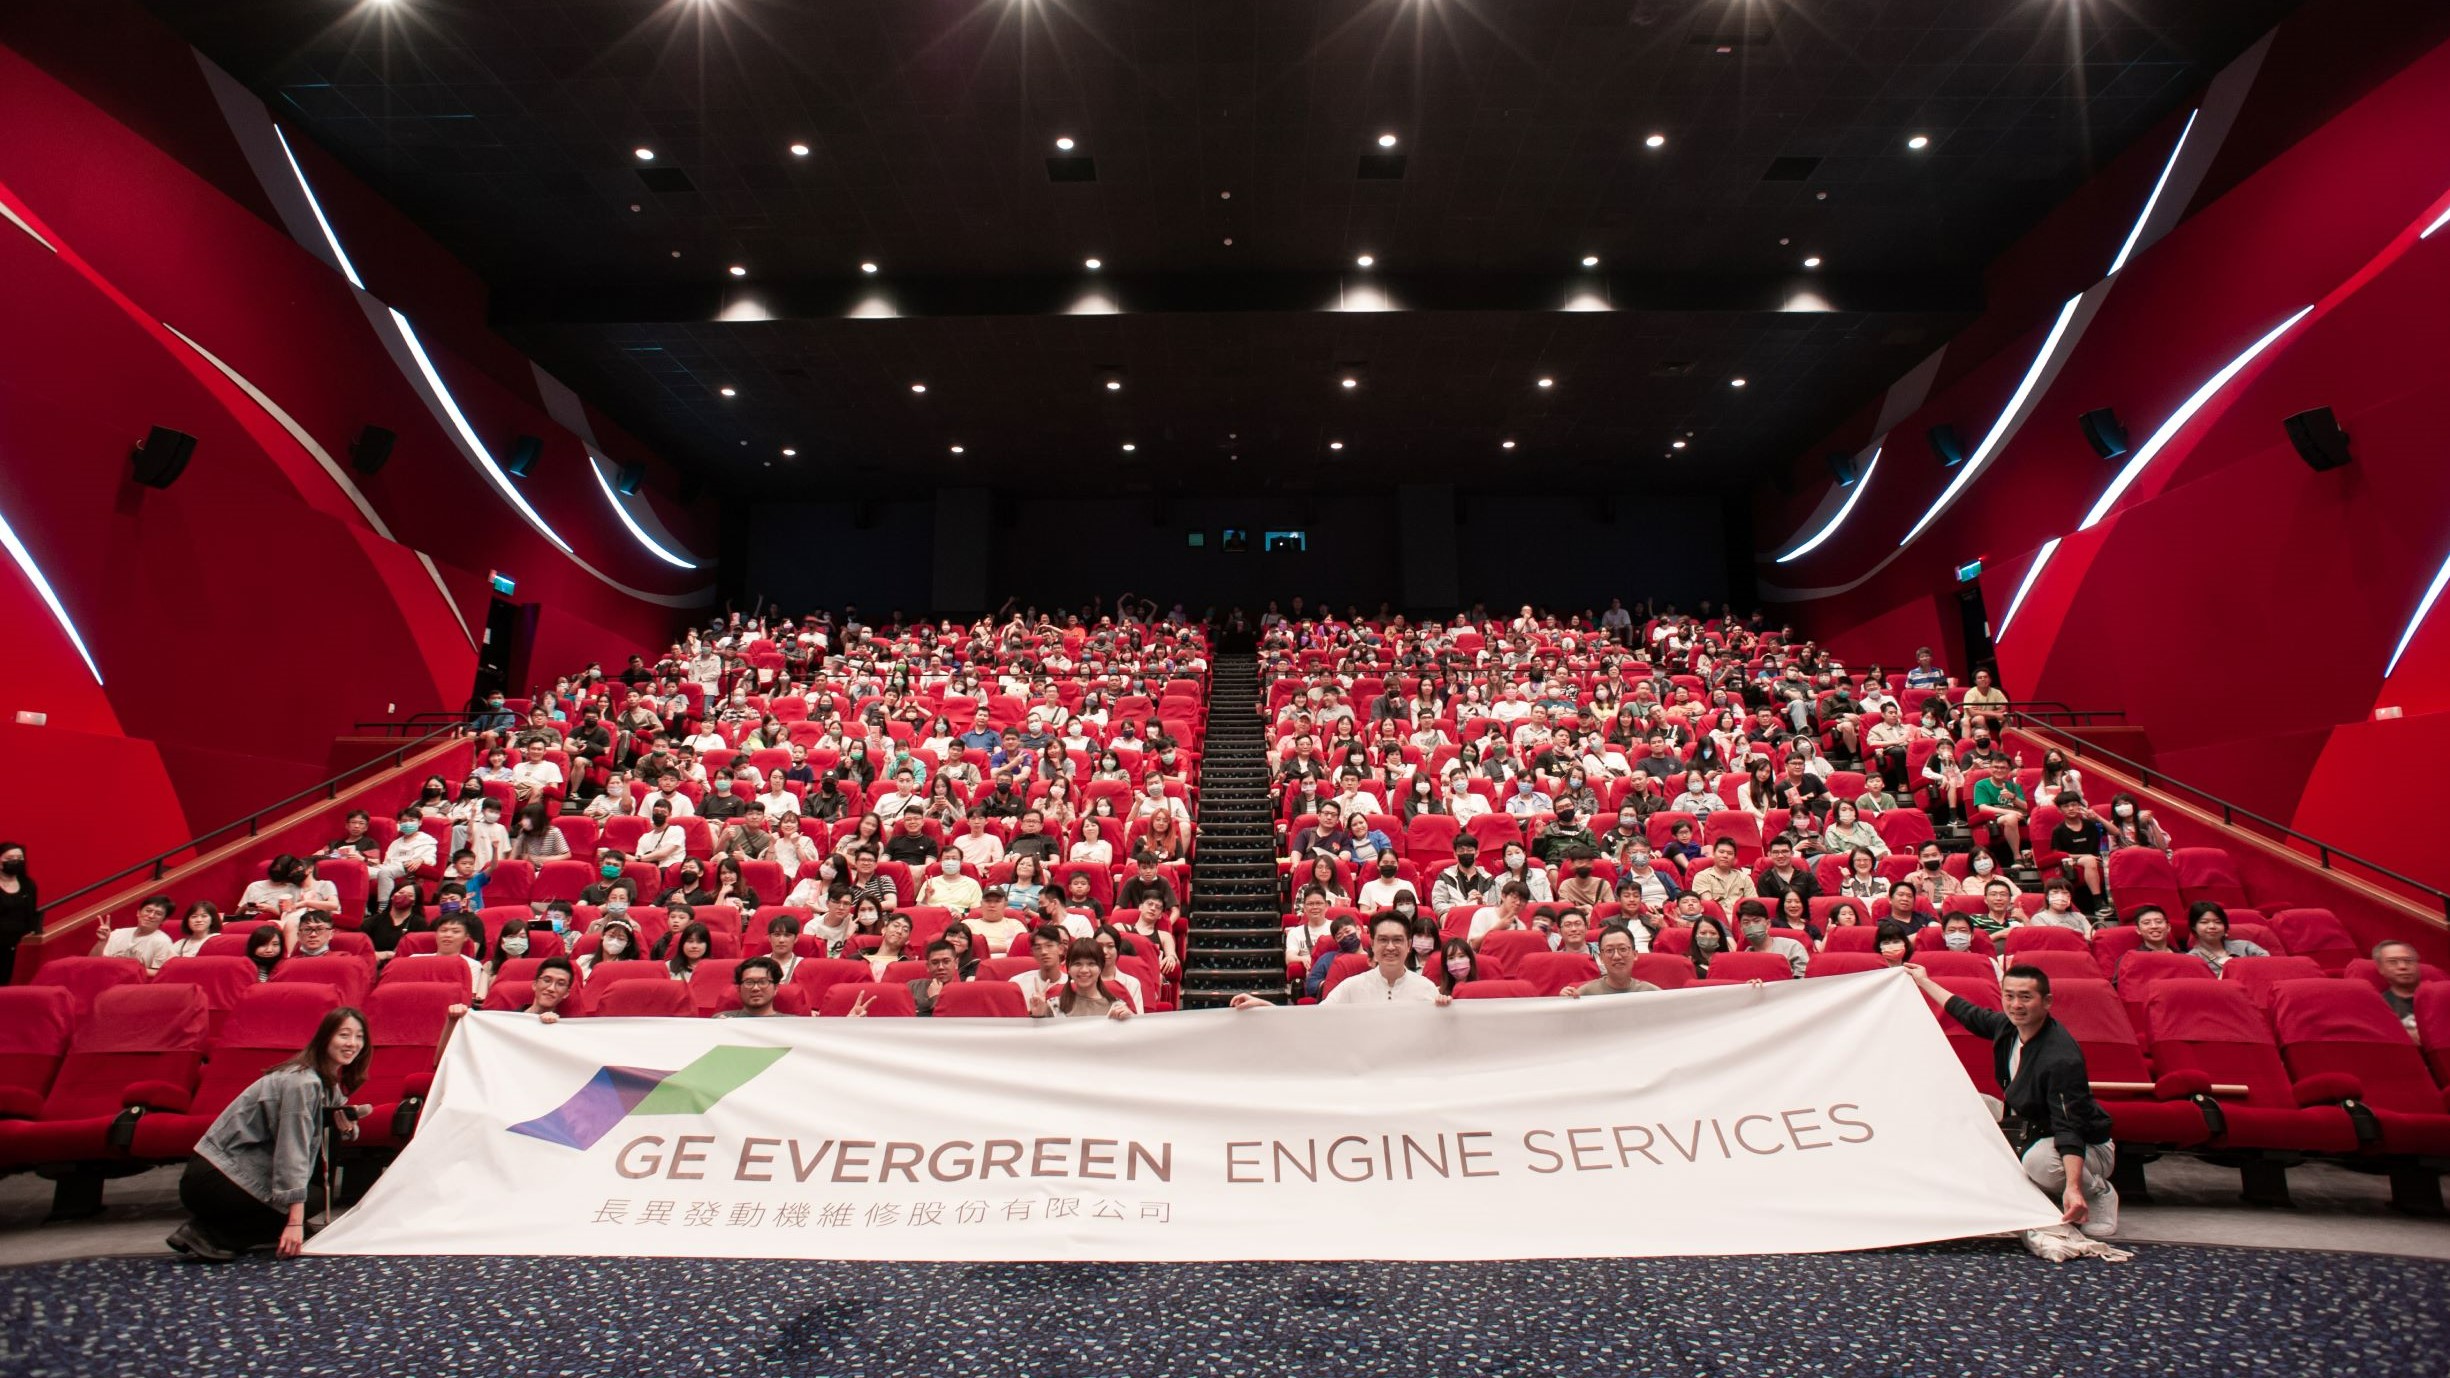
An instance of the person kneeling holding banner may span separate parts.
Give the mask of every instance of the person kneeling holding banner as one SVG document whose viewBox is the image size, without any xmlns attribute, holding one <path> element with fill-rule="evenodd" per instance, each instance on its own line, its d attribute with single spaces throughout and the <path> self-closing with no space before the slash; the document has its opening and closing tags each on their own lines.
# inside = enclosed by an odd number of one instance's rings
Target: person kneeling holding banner
<svg viewBox="0 0 2450 1378">
<path fill-rule="evenodd" d="M 1921 966 L 1909 963 L 1905 968 L 1920 990 L 1966 1029 L 1993 1041 L 1996 1076 L 2007 1112 L 2014 1114 L 2023 1126 L 2022 1164 L 2028 1178 L 2063 1204 L 2062 1222 L 2098 1240 L 2116 1234 L 2119 1198 L 2109 1179 L 2114 1166 L 2113 1120 L 2092 1096 L 2083 1052 L 2073 1036 L 2052 1017 L 2049 976 L 2035 966 L 2010 966 L 2001 983 L 2003 1013 L 1985 1009 L 1937 984 Z"/>
<path fill-rule="evenodd" d="M 1452 997 L 1440 989 L 1436 983 L 1412 968 L 1412 936 L 1408 922 L 1392 912 L 1379 915 L 1371 924 L 1371 950 L 1375 965 L 1370 972 L 1356 974 L 1340 983 L 1319 1002 L 1323 1005 L 1350 1003 L 1432 1003 L 1439 1006 L 1451 1005 Z M 1233 1008 L 1273 1008 L 1272 1003 L 1254 995 L 1237 995 L 1231 1003 Z"/>
</svg>

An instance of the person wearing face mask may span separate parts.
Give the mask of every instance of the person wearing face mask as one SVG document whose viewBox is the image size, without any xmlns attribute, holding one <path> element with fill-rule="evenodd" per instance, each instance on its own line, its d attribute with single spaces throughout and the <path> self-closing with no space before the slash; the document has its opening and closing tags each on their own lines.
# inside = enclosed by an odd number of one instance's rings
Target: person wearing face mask
<svg viewBox="0 0 2450 1378">
<path fill-rule="evenodd" d="M 1415 773 L 1402 793 L 1403 802 L 1402 817 L 1407 824 L 1414 818 L 1424 814 L 1449 815 L 1448 805 L 1439 795 L 1431 776 L 1424 770 Z"/>
<path fill-rule="evenodd" d="M 743 791 L 740 784 L 729 771 L 710 770 L 709 793 L 698 812 L 700 816 L 717 823 L 730 821 L 746 813 L 750 795 Z"/>
<path fill-rule="evenodd" d="M 1884 919 L 1875 927 L 1874 950 L 1886 966 L 1897 967 L 1905 965 L 1911 952 L 1912 940 L 1906 926 L 1891 920 Z"/>
<path fill-rule="evenodd" d="M 918 905 L 941 907 L 951 911 L 958 917 L 978 907 L 983 891 L 977 879 L 968 874 L 965 861 L 959 851 L 947 851 L 937 861 L 937 873 L 929 876 L 919 888 L 916 900 Z"/>
<path fill-rule="evenodd" d="M 1458 834 L 1454 844 L 1454 863 L 1433 877 L 1429 899 L 1431 910 L 1441 918 L 1457 904 L 1480 904 L 1490 881 L 1489 875 L 1477 867 L 1478 842 L 1468 834 Z"/>
<path fill-rule="evenodd" d="M 528 921 L 512 919 L 505 922 L 494 941 L 492 955 L 485 965 L 486 986 L 498 978 L 504 962 L 528 956 L 533 945 Z"/>
<path fill-rule="evenodd" d="M 1521 844 L 1509 841 L 1503 844 L 1501 855 L 1501 869 L 1495 873 L 1484 891 L 1485 902 L 1495 904 L 1504 886 L 1511 884 L 1522 884 L 1531 903 L 1548 903 L 1553 901 L 1554 895 L 1545 871 L 1530 870 L 1528 853 Z"/>
<path fill-rule="evenodd" d="M 1958 912 L 1944 916 L 1941 924 L 1942 938 L 1946 950 L 1953 952 L 1970 952 L 1973 948 L 1976 929 L 1973 916 Z"/>
<path fill-rule="evenodd" d="M 1337 915 L 1329 924 L 1324 939 L 1314 945 L 1303 987 L 1303 994 L 1314 1001 L 1320 997 L 1336 956 L 1359 953 L 1363 950 L 1363 936 L 1358 923 L 1351 915 Z"/>
<path fill-rule="evenodd" d="M 1758 899 L 1741 901 L 1735 910 L 1743 951 L 1769 953 L 1783 957 L 1788 961 L 1795 979 L 1803 979 L 1810 954 L 1804 945 L 1792 938 L 1771 933 L 1768 906 Z"/>
<path fill-rule="evenodd" d="M 621 878 L 628 857 L 617 850 L 607 849 L 601 852 L 597 867 L 598 877 L 580 892 L 577 903 L 599 907 L 605 903 L 613 884 Z"/>
<path fill-rule="evenodd" d="M 1720 795 L 1710 787 L 1711 782 L 1701 770 L 1686 771 L 1684 787 L 1669 808 L 1673 812 L 1703 817 L 1728 806 Z"/>
<path fill-rule="evenodd" d="M 1568 850 L 1562 857 L 1567 876 L 1554 887 L 1558 901 L 1566 905 L 1587 911 L 1612 897 L 1610 881 L 1596 874 L 1597 852 L 1593 846 L 1577 846 Z"/>
<path fill-rule="evenodd" d="M 1441 995 L 1451 999 L 1457 987 L 1482 979 L 1476 954 L 1469 942 L 1458 939 L 1447 942 L 1435 964 L 1433 975 Z"/>
<path fill-rule="evenodd" d="M 1505 811 L 1508 815 L 1519 818 L 1553 811 L 1554 806 L 1550 796 L 1538 789 L 1536 780 L 1528 773 L 1514 776 L 1512 792 L 1505 798 Z"/>
<path fill-rule="evenodd" d="M 2044 906 L 2028 921 L 2033 924 L 2068 928 L 2089 938 L 2093 929 L 2092 922 L 2076 904 L 2073 887 L 2065 878 L 2054 877 L 2043 884 Z"/>
<path fill-rule="evenodd" d="M 366 918 L 362 930 L 379 953 L 387 953 L 396 949 L 400 937 L 407 933 L 425 931 L 427 926 L 423 911 L 425 896 L 422 887 L 413 881 L 396 886 L 383 905 Z"/>
<path fill-rule="evenodd" d="M 2170 847 L 2169 840 L 2150 810 L 2143 808 L 2132 793 L 2121 792 L 2113 797 L 2105 825 L 2110 851 L 2136 846 L 2143 846 L 2166 852 Z"/>
<path fill-rule="evenodd" d="M 1695 969 L 1696 979 L 1708 978 L 1710 964 L 1715 957 L 1732 949 L 1733 945 L 1725 926 L 1720 920 L 1703 915 L 1692 922 L 1688 953 Z"/>
<path fill-rule="evenodd" d="M 1956 883 L 1944 873 L 1945 855 L 1937 842 L 1924 842 L 1917 850 L 1917 868 L 1906 878 L 1917 893 L 1918 907 L 1935 915 L 1945 907 L 1946 900 L 1957 892 Z"/>
<path fill-rule="evenodd" d="M 397 835 L 385 850 L 383 861 L 370 871 L 371 899 L 378 910 L 387 903 L 395 886 L 417 871 L 434 867 L 439 856 L 436 838 L 423 830 L 422 814 L 415 805 L 400 810 L 396 818 Z"/>
<path fill-rule="evenodd" d="M 1970 854 L 1968 874 L 1958 887 L 1960 894 L 1981 895 L 1987 893 L 1988 887 L 1995 881 L 2007 884 L 2012 895 L 2022 893 L 2011 877 L 1999 869 L 1997 862 L 1988 852 L 1977 850 Z"/>
<path fill-rule="evenodd" d="M 576 961 L 582 972 L 592 974 L 601 964 L 638 959 L 641 954 L 636 927 L 625 919 L 607 918 L 601 922 L 597 933 L 595 950 L 581 955 Z"/>
<path fill-rule="evenodd" d="M 716 902 L 713 893 L 704 887 L 704 867 L 695 857 L 683 861 L 679 867 L 676 883 L 655 897 L 654 904 L 668 908 L 676 904 L 691 906 L 711 905 Z"/>
<path fill-rule="evenodd" d="M 1576 851 L 1587 850 L 1596 855 L 1597 839 L 1579 820 L 1581 816 L 1574 805 L 1560 802 L 1554 822 L 1539 833 L 1532 843 L 1533 852 L 1547 865 L 1554 866 L 1563 858 Z"/>
<path fill-rule="evenodd" d="M 1393 909 L 1399 896 L 1417 896 L 1412 884 L 1400 878 L 1400 860 L 1391 854 L 1382 854 L 1373 862 L 1375 878 L 1364 883 L 1356 898 L 1357 906 L 1368 913 Z"/>
</svg>

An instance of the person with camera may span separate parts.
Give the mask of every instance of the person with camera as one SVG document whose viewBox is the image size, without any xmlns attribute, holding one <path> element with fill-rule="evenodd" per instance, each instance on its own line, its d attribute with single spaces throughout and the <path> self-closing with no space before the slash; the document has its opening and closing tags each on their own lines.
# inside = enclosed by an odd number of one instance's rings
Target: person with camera
<svg viewBox="0 0 2450 1378">
<path fill-rule="evenodd" d="M 325 1153 L 327 1128 L 344 1139 L 356 1138 L 356 1120 L 370 1108 L 347 1100 L 366 1081 L 371 1055 L 365 1016 L 345 1005 L 326 1014 L 306 1048 L 262 1074 L 221 1112 L 199 1142 L 180 1182 L 180 1200 L 193 1217 L 168 1238 L 169 1247 L 202 1262 L 225 1262 L 246 1251 L 271 1246 L 280 1258 L 294 1258 L 303 1250 L 305 1217 L 324 1209 L 328 1181 L 318 1170 Z"/>
</svg>

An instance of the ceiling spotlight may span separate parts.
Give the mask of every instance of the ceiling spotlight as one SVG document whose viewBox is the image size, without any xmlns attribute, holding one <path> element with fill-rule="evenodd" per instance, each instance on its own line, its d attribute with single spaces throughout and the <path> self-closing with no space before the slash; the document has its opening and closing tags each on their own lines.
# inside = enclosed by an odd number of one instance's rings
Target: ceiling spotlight
<svg viewBox="0 0 2450 1378">
<path fill-rule="evenodd" d="M 1730 378 L 1730 386 L 1736 388 L 1741 389 L 1747 385 L 1747 380 L 1742 377 Z"/>
<path fill-rule="evenodd" d="M 863 261 L 859 266 L 863 274 L 873 275 L 879 271 L 879 265 L 872 261 Z"/>
<path fill-rule="evenodd" d="M 808 157 L 811 151 L 809 145 L 795 142 L 790 145 L 788 151 L 795 157 Z"/>
<path fill-rule="evenodd" d="M 1104 385 L 1107 391 L 1118 391 L 1122 389 L 1124 383 L 1119 379 L 1113 379 L 1109 378 Z"/>
<path fill-rule="evenodd" d="M 1823 265 L 1821 256 L 1814 255 L 1806 257 L 1803 261 L 1803 266 L 1808 269 L 1816 269 Z"/>
<path fill-rule="evenodd" d="M 910 390 L 916 394 L 923 394 L 928 391 L 927 386 L 924 382 L 913 382 L 910 386 Z"/>
<path fill-rule="evenodd" d="M 727 269 L 731 275 L 737 277 L 745 277 L 748 271 L 746 267 L 742 265 L 732 265 Z"/>
<path fill-rule="evenodd" d="M 1645 146 L 1652 149 L 1657 149 L 1663 147 L 1667 141 L 1665 134 L 1654 132 L 1646 137 L 1644 141 Z"/>
<path fill-rule="evenodd" d="M 798 451 L 793 447 L 783 447 L 780 452 L 784 457 L 789 458 L 796 457 Z"/>
<path fill-rule="evenodd" d="M 950 453 L 957 455 L 965 454 L 965 449 L 962 445 L 954 444 L 949 447 Z"/>
<path fill-rule="evenodd" d="M 1678 439 L 1671 442 L 1671 450 L 1682 450 L 1686 448 L 1688 442 L 1682 439 Z"/>
<path fill-rule="evenodd" d="M 1600 260 L 1597 255 L 1584 255 L 1580 261 L 1582 267 L 1591 268 L 1598 266 Z"/>
<path fill-rule="evenodd" d="M 1102 269 L 1102 259 L 1091 257 L 1084 260 L 1084 267 L 1092 272 Z"/>
<path fill-rule="evenodd" d="M 1340 386 L 1347 390 L 1355 389 L 1358 385 L 1358 381 L 1356 377 L 1346 376 L 1340 380 Z"/>
<path fill-rule="evenodd" d="M 1355 259 L 1358 267 L 1367 268 L 1374 266 L 1374 256 L 1364 252 Z"/>
<path fill-rule="evenodd" d="M 1060 136 L 1055 141 L 1055 145 L 1059 150 L 1068 152 L 1074 149 L 1076 143 L 1070 136 Z"/>
<path fill-rule="evenodd" d="M 643 162 L 653 161 L 656 155 L 651 148 L 639 147 L 633 150 L 636 159 Z"/>
<path fill-rule="evenodd" d="M 1537 379 L 1537 386 L 1542 389 L 1548 389 L 1554 387 L 1554 378 L 1544 376 Z"/>
<path fill-rule="evenodd" d="M 1345 447 L 1342 441 L 1330 441 L 1328 448 L 1332 451 L 1340 451 Z"/>
<path fill-rule="evenodd" d="M 1516 442 L 1510 438 L 1501 442 L 1501 449 L 1510 450 L 1516 448 Z"/>
<path fill-rule="evenodd" d="M 1126 442 L 1121 445 L 1121 450 L 1126 453 L 1136 452 L 1136 443 Z"/>
<path fill-rule="evenodd" d="M 1920 150 L 1927 148 L 1931 141 L 1928 135 L 1917 134 L 1910 137 L 1906 142 L 1909 149 Z"/>
<path fill-rule="evenodd" d="M 723 386 L 718 389 L 719 393 L 722 397 L 729 398 L 735 397 L 737 394 L 736 388 L 729 386 Z"/>
<path fill-rule="evenodd" d="M 1392 133 L 1382 133 L 1377 139 L 1378 146 L 1382 148 L 1393 148 L 1398 142 L 1397 136 Z"/>
</svg>

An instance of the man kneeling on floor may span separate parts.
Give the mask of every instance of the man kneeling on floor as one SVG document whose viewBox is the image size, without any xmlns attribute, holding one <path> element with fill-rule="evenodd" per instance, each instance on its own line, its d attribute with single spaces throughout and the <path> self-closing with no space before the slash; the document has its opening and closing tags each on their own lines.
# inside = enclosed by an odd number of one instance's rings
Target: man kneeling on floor
<svg viewBox="0 0 2450 1378">
<path fill-rule="evenodd" d="M 1993 1042 L 1996 1079 L 2004 1091 L 2005 1109 L 2024 1125 L 2023 1168 L 2030 1179 L 2063 1204 L 2062 1221 L 2097 1239 L 2116 1234 L 2119 1197 L 2109 1181 L 2115 1162 L 2112 1120 L 2091 1095 L 2084 1056 L 2074 1037 L 2052 1017 L 2049 975 L 2033 966 L 2011 966 L 2001 981 L 2002 1012 L 1988 1010 L 1948 991 L 1917 965 L 1905 966 L 1918 988 L 1965 1028 Z"/>
</svg>

